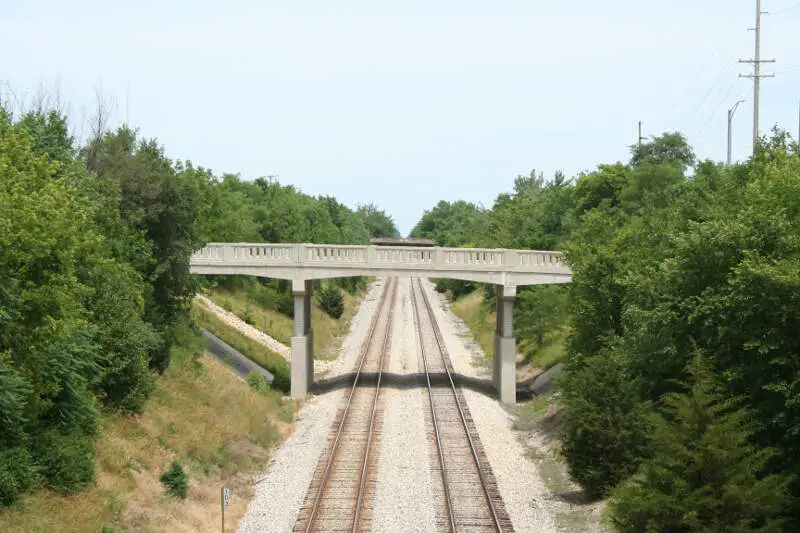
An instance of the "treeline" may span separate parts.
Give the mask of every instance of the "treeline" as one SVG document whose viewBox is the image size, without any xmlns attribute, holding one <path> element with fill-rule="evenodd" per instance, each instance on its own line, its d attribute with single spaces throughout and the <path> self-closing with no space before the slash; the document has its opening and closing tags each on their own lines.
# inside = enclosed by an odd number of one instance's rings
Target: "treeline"
<svg viewBox="0 0 800 533">
<path fill-rule="evenodd" d="M 390 217 L 371 204 L 352 210 L 330 197 L 313 197 L 274 181 L 259 179 L 251 183 L 232 175 L 215 176 L 208 170 L 166 157 L 162 147 L 127 127 L 96 135 L 82 147 L 68 134 L 67 119 L 55 112 L 36 112 L 16 115 L 0 108 L 0 506 L 12 504 L 25 489 L 43 487 L 67 494 L 81 490 L 94 480 L 94 447 L 101 411 L 140 413 L 153 389 L 156 376 L 168 367 L 173 346 L 192 333 L 188 309 L 200 281 L 189 274 L 189 256 L 207 241 L 240 241 L 366 243 L 371 236 L 394 236 L 398 233 Z M 277 295 L 291 287 L 275 288 Z"/>
<path fill-rule="evenodd" d="M 563 250 L 573 271 L 573 282 L 554 300 L 545 288 L 526 289 L 535 301 L 555 303 L 563 312 L 563 320 L 531 324 L 537 317 L 518 312 L 517 334 L 530 338 L 532 331 L 568 326 L 566 369 L 560 401 L 564 407 L 563 452 L 574 478 L 594 497 L 610 496 L 609 515 L 618 531 L 800 531 L 800 304 L 800 152 L 788 135 L 776 130 L 762 141 L 755 157 L 734 167 L 697 161 L 681 134 L 666 134 L 633 149 L 630 162 L 605 165 L 569 181 L 559 174 L 548 182 L 534 176 L 517 179 L 513 193 L 500 196 L 490 210 L 471 208 L 462 244 Z M 433 235 L 430 221 L 455 206 L 441 204 L 427 213 L 415 230 L 420 235 Z"/>
</svg>

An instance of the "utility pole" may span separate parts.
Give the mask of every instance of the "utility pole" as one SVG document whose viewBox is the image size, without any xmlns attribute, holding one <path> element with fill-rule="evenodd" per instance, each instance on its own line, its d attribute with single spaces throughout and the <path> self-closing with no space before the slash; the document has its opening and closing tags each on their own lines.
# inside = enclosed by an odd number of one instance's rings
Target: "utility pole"
<svg viewBox="0 0 800 533">
<path fill-rule="evenodd" d="M 732 159 L 732 123 L 733 117 L 740 103 L 744 102 L 744 99 L 740 99 L 728 110 L 728 114 L 727 143 L 727 165 L 731 165 Z"/>
<path fill-rule="evenodd" d="M 754 108 L 753 131 L 753 154 L 755 154 L 758 143 L 759 121 L 759 102 L 760 78 L 771 78 L 776 76 L 773 74 L 761 74 L 760 63 L 775 63 L 775 59 L 761 59 L 760 41 L 761 35 L 761 15 L 765 13 L 761 9 L 761 0 L 756 0 L 756 24 L 755 28 L 748 28 L 755 31 L 755 54 L 753 59 L 747 60 L 739 60 L 740 63 L 752 63 L 754 68 L 754 73 L 746 75 L 739 74 L 739 77 L 750 78 L 754 79 L 754 100 L 753 104 Z"/>
<path fill-rule="evenodd" d="M 638 145 L 640 149 L 641 147 L 642 141 L 644 138 L 642 135 L 642 121 L 638 121 Z"/>
</svg>

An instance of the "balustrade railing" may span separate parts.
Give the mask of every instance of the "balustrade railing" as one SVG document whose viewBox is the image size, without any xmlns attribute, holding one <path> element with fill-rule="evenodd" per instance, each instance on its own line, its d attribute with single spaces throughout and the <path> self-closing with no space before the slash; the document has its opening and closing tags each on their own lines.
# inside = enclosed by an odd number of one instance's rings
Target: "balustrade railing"
<svg viewBox="0 0 800 533">
<path fill-rule="evenodd" d="M 343 267 L 390 267 L 427 268 L 433 270 L 468 270 L 533 272 L 545 270 L 568 271 L 559 252 L 549 251 L 428 247 L 408 247 L 296 244 L 211 243 L 192 254 L 192 265 L 238 263 L 282 266 L 297 265 Z"/>
</svg>

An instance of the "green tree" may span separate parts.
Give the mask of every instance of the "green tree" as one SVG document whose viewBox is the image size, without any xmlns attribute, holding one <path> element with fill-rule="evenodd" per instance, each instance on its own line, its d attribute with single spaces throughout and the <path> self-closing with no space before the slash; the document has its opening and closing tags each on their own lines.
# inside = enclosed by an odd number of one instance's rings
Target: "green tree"
<svg viewBox="0 0 800 533">
<path fill-rule="evenodd" d="M 374 238 L 399 238 L 400 234 L 392 218 L 385 211 L 380 209 L 372 203 L 357 206 L 356 212 L 363 220 L 371 237 Z"/>
<path fill-rule="evenodd" d="M 655 165 L 660 165 L 664 164 L 677 167 L 681 172 L 694 165 L 696 160 L 694 152 L 683 134 L 679 132 L 666 132 L 660 136 L 652 137 L 650 141 L 631 147 L 632 156 L 630 162 L 631 166 L 638 166 L 644 163 L 649 163 Z"/>
<path fill-rule="evenodd" d="M 195 226 L 199 213 L 199 190 L 194 168 L 189 164 L 173 163 L 165 157 L 163 150 L 154 140 L 138 140 L 135 131 L 123 126 L 115 132 L 106 134 L 89 148 L 94 157 L 88 163 L 91 170 L 97 173 L 100 179 L 115 180 L 121 192 L 120 213 L 131 228 L 145 236 L 150 247 L 152 260 L 138 266 L 139 272 L 152 288 L 145 299 L 145 316 L 160 334 L 161 343 L 149 353 L 149 366 L 162 373 L 168 366 L 170 349 L 175 340 L 176 327 L 186 319 L 188 302 L 197 289 L 196 280 L 189 274 L 189 255 L 201 245 Z"/>
<path fill-rule="evenodd" d="M 612 352 L 603 352 L 583 361 L 579 368 L 573 364 L 568 367 L 569 379 L 564 383 L 563 400 L 565 408 L 565 433 L 563 437 L 563 451 L 571 475 L 591 496 L 604 497 L 617 484 L 635 472 L 642 457 L 646 455 L 648 440 L 647 405 L 639 401 L 631 384 L 630 377 L 626 375 L 617 355 Z"/>
<path fill-rule="evenodd" d="M 692 379 L 688 392 L 669 395 L 665 400 L 666 415 L 653 415 L 652 449 L 653 457 L 643 463 L 639 474 L 613 492 L 610 508 L 612 522 L 620 533 L 660 532 L 783 532 L 780 514 L 786 502 L 787 475 L 762 475 L 773 450 L 753 446 L 752 413 L 725 396 L 716 382 L 710 362 L 701 357 L 695 357 L 688 371 Z"/>
<path fill-rule="evenodd" d="M 344 311 L 344 303 L 340 288 L 335 283 L 330 283 L 325 285 L 320 294 L 319 298 L 322 309 L 330 316 L 336 319 L 340 318 Z"/>
<path fill-rule="evenodd" d="M 410 233 L 410 237 L 430 239 L 434 240 L 438 246 L 457 247 L 475 243 L 476 238 L 484 231 L 485 211 L 472 203 L 461 200 L 451 203 L 442 200 L 430 210 L 426 210 L 420 220 Z"/>
<path fill-rule="evenodd" d="M 102 245 L 102 238 L 93 231 L 86 213 L 72 197 L 66 185 L 56 179 L 59 164 L 38 153 L 33 137 L 23 128 L 15 128 L 5 116 L 0 116 L 0 274 L 0 323 L 0 380 L 4 381 L 0 394 L 0 455 L 15 462 L 12 469 L 2 468 L 0 493 L 7 504 L 30 484 L 37 470 L 42 469 L 44 485 L 67 493 L 86 485 L 93 476 L 93 452 L 90 440 L 96 430 L 96 409 L 91 387 L 98 368 L 98 347 L 92 337 L 94 327 L 83 303 L 92 290 L 80 280 L 79 266 Z M 77 448 L 85 460 L 77 461 L 69 451 Z"/>
</svg>

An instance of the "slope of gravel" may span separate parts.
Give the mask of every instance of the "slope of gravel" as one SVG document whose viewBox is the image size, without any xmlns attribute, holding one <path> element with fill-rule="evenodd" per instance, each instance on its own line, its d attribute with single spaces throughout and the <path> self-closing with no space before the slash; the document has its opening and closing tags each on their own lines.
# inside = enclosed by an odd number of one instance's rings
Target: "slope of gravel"
<svg viewBox="0 0 800 533">
<path fill-rule="evenodd" d="M 380 439 L 372 522 L 372 532 L 435 532 L 434 487 L 438 480 L 428 461 L 432 446 L 425 424 L 425 413 L 428 408 L 425 386 L 415 385 L 407 389 L 407 384 L 419 376 L 418 345 L 414 332 L 413 315 L 410 298 L 410 279 L 399 279 L 395 312 L 391 356 L 383 378 L 383 429 Z"/>
<path fill-rule="evenodd" d="M 292 530 L 319 458 L 327 444 L 330 427 L 335 417 L 342 395 L 341 390 L 335 388 L 330 392 L 324 393 L 309 399 L 299 412 L 294 432 L 274 453 L 264 473 L 257 476 L 254 495 L 247 512 L 237 526 L 237 531 L 242 533 L 271 532 L 287 532 Z M 372 285 L 359 310 L 351 321 L 350 330 L 342 344 L 339 358 L 327 368 L 329 377 L 351 371 L 358 356 L 361 344 L 365 338 L 385 281 L 380 279 Z"/>
<path fill-rule="evenodd" d="M 207 297 L 198 294 L 195 298 L 204 308 L 214 313 L 224 322 L 237 330 L 246 336 L 264 345 L 271 350 L 279 354 L 289 362 L 291 359 L 291 349 L 265 333 L 248 324 L 232 313 L 219 306 Z"/>
<path fill-rule="evenodd" d="M 600 523 L 601 505 L 573 505 L 558 497 L 542 478 L 543 472 L 549 477 L 556 477 L 569 483 L 564 466 L 550 457 L 545 450 L 534 446 L 543 440 L 537 436 L 514 430 L 514 410 L 502 406 L 497 399 L 464 387 L 463 392 L 516 532 L 546 533 L 599 532 L 606 531 Z M 479 346 L 469 334 L 469 328 L 449 310 L 449 304 L 444 296 L 434 291 L 431 283 L 423 282 L 431 299 L 453 366 L 458 374 L 490 380 L 490 368 L 483 364 L 485 357 Z M 533 447 L 535 454 L 526 445 Z"/>
</svg>

